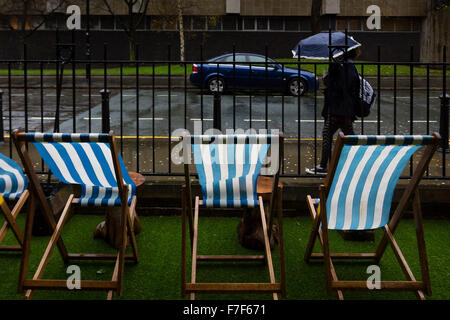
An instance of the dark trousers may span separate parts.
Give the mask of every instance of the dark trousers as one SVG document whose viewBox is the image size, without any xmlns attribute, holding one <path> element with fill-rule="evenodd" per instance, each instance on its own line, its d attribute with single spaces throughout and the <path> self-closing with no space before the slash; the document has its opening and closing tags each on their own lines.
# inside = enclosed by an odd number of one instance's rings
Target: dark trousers
<svg viewBox="0 0 450 320">
<path fill-rule="evenodd" d="M 332 142 L 333 136 L 338 129 L 341 129 L 345 135 L 354 135 L 353 126 L 353 119 L 349 117 L 341 117 L 337 116 L 327 115 L 324 125 L 322 134 L 323 138 L 322 147 L 322 156 L 320 164 L 321 168 L 327 168 L 329 159 L 330 159 L 331 155 Z"/>
</svg>

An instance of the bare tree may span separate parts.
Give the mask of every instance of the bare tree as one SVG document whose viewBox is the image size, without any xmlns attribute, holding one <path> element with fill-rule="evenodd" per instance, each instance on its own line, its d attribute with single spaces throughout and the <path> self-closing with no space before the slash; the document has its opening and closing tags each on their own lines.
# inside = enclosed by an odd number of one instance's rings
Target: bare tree
<svg viewBox="0 0 450 320">
<path fill-rule="evenodd" d="M 0 0 L 0 15 L 3 16 L 6 23 L 10 29 L 19 31 L 19 35 L 21 46 L 21 56 L 24 56 L 23 48 L 26 40 L 28 38 L 45 23 L 52 14 L 60 11 L 67 0 L 53 0 L 49 1 L 41 0 Z"/>
<path fill-rule="evenodd" d="M 116 21 L 126 34 L 128 39 L 129 45 L 129 60 L 135 60 L 136 54 L 135 50 L 136 42 L 136 32 L 139 26 L 142 22 L 147 12 L 150 0 L 122 0 L 127 9 L 127 17 L 126 22 L 116 18 Z M 112 16 L 116 17 L 117 13 L 113 10 L 111 4 L 112 0 L 103 0 L 106 9 Z"/>
<path fill-rule="evenodd" d="M 167 24 L 178 24 L 178 30 L 180 46 L 180 61 L 185 61 L 185 37 L 184 18 L 185 12 L 192 9 L 196 6 L 195 1 L 189 0 L 155 0 L 153 3 L 153 8 L 156 14 L 158 14 L 160 19 Z M 161 27 L 161 24 L 156 23 L 154 27 Z"/>
<path fill-rule="evenodd" d="M 312 34 L 316 34 L 321 32 L 321 25 L 320 20 L 322 4 L 322 0 L 312 0 L 311 13 L 311 28 Z"/>
</svg>

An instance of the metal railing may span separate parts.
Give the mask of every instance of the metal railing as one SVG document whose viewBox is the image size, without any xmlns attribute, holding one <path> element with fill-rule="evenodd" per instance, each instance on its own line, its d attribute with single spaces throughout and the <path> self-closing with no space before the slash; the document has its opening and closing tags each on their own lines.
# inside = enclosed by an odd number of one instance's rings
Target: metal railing
<svg viewBox="0 0 450 320">
<path fill-rule="evenodd" d="M 198 61 L 172 61 L 170 45 L 168 49 L 167 61 L 148 61 L 138 58 L 134 61 L 107 60 L 108 46 L 104 44 L 104 60 L 81 60 L 76 58 L 73 49 L 66 57 L 53 60 L 31 60 L 26 57 L 26 46 L 24 59 L 0 61 L 0 109 L 2 113 L 0 128 L 0 142 L 17 128 L 27 131 L 90 132 L 114 130 L 119 141 L 121 153 L 129 169 L 147 175 L 183 175 L 181 166 L 173 165 L 170 160 L 172 150 L 177 141 L 173 135 L 175 129 L 195 130 L 195 120 L 200 126 L 202 131 L 213 128 L 222 129 L 278 129 L 285 133 L 286 144 L 282 177 L 305 177 L 305 167 L 316 166 L 320 155 L 321 127 L 322 121 L 320 115 L 323 102 L 322 87 L 309 88 L 309 93 L 304 96 L 291 96 L 284 90 L 272 91 L 270 83 L 271 72 L 270 61 L 266 58 L 262 66 L 264 79 L 255 79 L 252 70 L 261 69 L 261 64 L 236 61 L 236 48 L 232 48 L 233 62 L 207 62 L 200 47 Z M 446 48 L 444 48 L 442 62 L 426 63 L 415 62 L 403 63 L 381 61 L 381 47 L 376 62 L 355 62 L 361 76 L 371 82 L 377 94 L 376 107 L 367 118 L 358 119 L 355 123 L 355 134 L 428 134 L 439 130 L 442 137 L 441 151 L 427 171 L 426 178 L 450 179 L 447 156 L 449 136 L 448 111 Z M 194 88 L 188 78 L 195 63 L 198 67 L 198 72 L 202 78 L 204 66 L 214 64 L 219 72 L 228 64 L 232 70 L 226 88 L 226 93 L 216 92 L 212 95 L 205 87 Z M 282 80 L 294 68 L 300 77 L 300 70 L 310 69 L 315 75 L 330 62 L 298 61 L 279 61 Z M 249 84 L 261 80 L 260 90 L 251 88 L 244 91 L 238 86 L 240 65 L 248 66 Z M 412 160 L 406 177 L 412 175 L 414 164 Z M 15 157 L 9 138 L 9 156 Z M 271 50 L 266 46 L 264 51 L 267 58 Z M 42 163 L 41 172 L 45 172 L 45 167 Z M 70 49 L 70 44 L 60 48 Z"/>
</svg>

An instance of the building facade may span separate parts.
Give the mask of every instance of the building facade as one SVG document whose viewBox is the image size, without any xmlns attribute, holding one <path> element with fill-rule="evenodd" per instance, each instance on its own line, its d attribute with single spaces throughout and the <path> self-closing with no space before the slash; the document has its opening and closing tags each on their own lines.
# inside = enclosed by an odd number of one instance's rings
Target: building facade
<svg viewBox="0 0 450 320">
<path fill-rule="evenodd" d="M 186 60 L 199 60 L 201 50 L 204 59 L 232 51 L 234 45 L 236 52 L 252 52 L 263 53 L 267 50 L 270 57 L 283 58 L 291 57 L 291 49 L 303 38 L 311 34 L 311 0 L 179 0 L 182 4 L 183 24 L 186 46 Z M 322 31 L 346 30 L 364 45 L 362 60 L 400 61 L 418 60 L 421 52 L 421 34 L 429 9 L 429 0 L 323 0 L 320 22 Z M 58 29 L 60 41 L 71 41 L 73 36 L 77 45 L 77 56 L 82 56 L 85 50 L 86 0 L 67 0 L 56 10 L 52 10 L 52 6 L 58 6 L 58 0 L 46 1 L 46 6 L 42 12 L 30 11 L 26 19 L 26 23 L 22 25 L 23 15 L 12 12 L 0 12 L 0 41 L 9 45 L 0 47 L 0 59 L 11 58 L 11 55 L 20 56 L 20 32 L 24 25 L 30 30 L 39 25 L 36 31 L 27 36 L 26 41 L 30 57 L 37 59 L 53 57 L 56 39 L 54 30 Z M 136 29 L 136 42 L 139 46 L 139 57 L 148 60 L 163 60 L 169 57 L 169 45 L 171 49 L 170 59 L 176 60 L 179 56 L 179 32 L 180 24 L 177 18 L 177 0 L 152 0 Z M 108 59 L 128 59 L 127 37 L 122 26 L 127 23 L 128 11 L 125 0 L 108 0 L 110 11 L 105 7 L 104 0 L 90 0 L 90 17 L 89 21 L 93 58 L 103 58 L 103 43 L 108 44 Z M 66 7 L 73 4 L 78 5 L 81 10 L 81 29 L 71 34 L 66 25 L 67 18 Z M 379 6 L 381 16 L 379 28 L 370 30 L 367 21 L 371 13 L 366 10 L 373 5 Z M 146 0 L 140 0 L 133 10 L 138 17 L 139 5 Z"/>
</svg>

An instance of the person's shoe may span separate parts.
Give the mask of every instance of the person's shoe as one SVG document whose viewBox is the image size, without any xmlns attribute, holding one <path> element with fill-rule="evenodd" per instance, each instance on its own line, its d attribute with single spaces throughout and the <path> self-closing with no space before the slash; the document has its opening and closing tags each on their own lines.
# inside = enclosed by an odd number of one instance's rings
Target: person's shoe
<svg viewBox="0 0 450 320">
<path fill-rule="evenodd" d="M 318 165 L 314 168 L 305 169 L 306 173 L 313 175 L 327 175 L 327 168 L 324 168 L 319 165 Z"/>
</svg>

